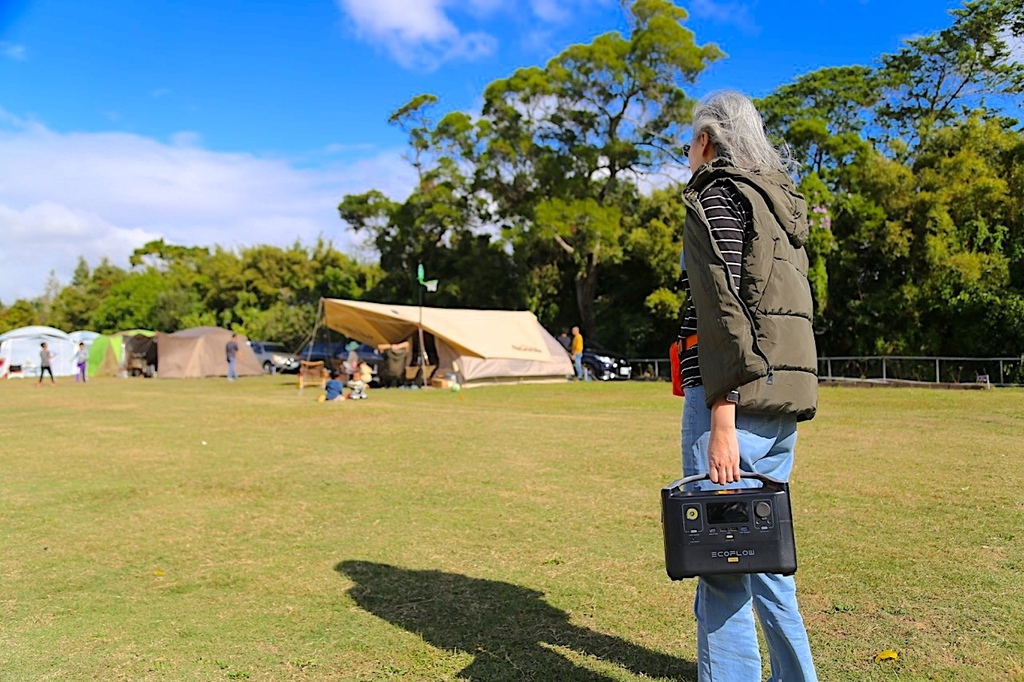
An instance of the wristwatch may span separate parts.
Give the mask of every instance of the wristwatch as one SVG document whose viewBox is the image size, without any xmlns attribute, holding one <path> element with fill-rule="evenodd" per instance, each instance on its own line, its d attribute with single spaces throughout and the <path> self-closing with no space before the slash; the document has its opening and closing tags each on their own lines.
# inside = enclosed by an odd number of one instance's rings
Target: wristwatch
<svg viewBox="0 0 1024 682">
<path fill-rule="evenodd" d="M 725 395 L 725 400 L 732 403 L 736 404 L 739 402 L 740 396 L 739 392 L 736 390 L 732 390 Z"/>
</svg>

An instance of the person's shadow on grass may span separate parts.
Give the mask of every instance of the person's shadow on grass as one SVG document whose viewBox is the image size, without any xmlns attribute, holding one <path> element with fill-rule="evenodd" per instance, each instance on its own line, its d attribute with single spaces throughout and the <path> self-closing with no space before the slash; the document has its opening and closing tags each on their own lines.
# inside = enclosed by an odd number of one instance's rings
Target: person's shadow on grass
<svg viewBox="0 0 1024 682">
<path fill-rule="evenodd" d="M 545 601 L 541 592 L 508 583 L 474 578 L 452 573 L 403 569 L 380 563 L 350 560 L 339 563 L 334 569 L 355 583 L 348 593 L 358 606 L 375 615 L 420 636 L 431 645 L 447 650 L 472 654 L 474 661 L 458 673 L 457 678 L 485 682 L 504 680 L 552 680 L 605 681 L 613 678 L 574 663 L 554 647 L 568 649 L 582 656 L 612 663 L 639 675 L 689 681 L 696 680 L 696 668 L 692 662 L 647 649 L 622 639 L 590 630 L 570 623 L 568 615 Z"/>
</svg>

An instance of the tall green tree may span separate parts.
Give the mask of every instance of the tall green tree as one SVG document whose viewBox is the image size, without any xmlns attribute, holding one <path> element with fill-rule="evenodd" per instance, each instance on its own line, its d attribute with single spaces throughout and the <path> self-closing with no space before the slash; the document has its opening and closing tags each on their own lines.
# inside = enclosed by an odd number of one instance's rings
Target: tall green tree
<svg viewBox="0 0 1024 682">
<path fill-rule="evenodd" d="M 902 147 L 912 148 L 929 135 L 962 115 L 964 111 L 987 108 L 987 101 L 994 97 L 1019 98 L 1024 91 L 1024 66 L 1014 54 L 1009 37 L 1024 35 L 1020 30 L 1022 7 L 1020 0 L 968 0 L 962 7 L 951 11 L 953 22 L 949 27 L 922 37 L 909 39 L 897 53 L 882 55 L 879 76 L 885 85 L 886 97 L 876 112 L 878 124 L 888 138 L 898 140 L 897 152 Z"/>
<path fill-rule="evenodd" d="M 431 95 L 420 95 L 392 114 L 389 120 L 408 134 L 410 152 L 407 158 L 417 172 L 418 184 L 404 201 L 394 201 L 375 189 L 362 194 L 345 196 L 338 207 L 340 217 L 358 233 L 368 236 L 380 255 L 381 279 L 366 294 L 373 299 L 416 304 L 422 292 L 416 280 L 417 265 L 424 264 L 431 279 L 439 279 L 440 286 L 429 302 L 434 305 L 491 308 L 515 308 L 521 306 L 511 254 L 480 219 L 485 207 L 458 161 L 439 143 L 429 111 L 437 99 Z"/>
<path fill-rule="evenodd" d="M 91 327 L 101 333 L 110 333 L 121 330 L 138 328 L 165 331 L 176 331 L 176 329 L 161 328 L 157 323 L 156 316 L 161 313 L 164 297 L 174 286 L 159 272 L 154 269 L 148 269 L 144 271 L 132 273 L 119 283 L 113 286 L 91 316 Z"/>
<path fill-rule="evenodd" d="M 17 299 L 10 307 L 0 307 L 0 334 L 23 327 L 41 324 L 41 312 L 35 302 L 24 299 Z"/>
<path fill-rule="evenodd" d="M 615 340 L 615 349 L 636 357 L 665 357 L 669 341 L 677 337 L 685 303 L 685 294 L 679 286 L 680 259 L 685 208 L 681 186 L 671 185 L 637 197 L 634 205 L 624 210 L 625 235 L 620 262 L 607 267 L 602 277 L 603 284 L 596 302 L 598 321 L 597 338 Z"/>
<path fill-rule="evenodd" d="M 474 122 L 463 112 L 443 118 L 437 132 L 475 168 L 474 186 L 488 198 L 489 221 L 508 230 L 517 251 L 556 254 L 557 259 L 532 265 L 542 273 L 553 265 L 572 271 L 577 311 L 585 333 L 592 336 L 596 328 L 595 300 L 599 293 L 599 275 L 605 265 L 620 262 L 626 233 L 622 207 L 635 201 L 637 178 L 682 163 L 681 136 L 694 104 L 682 87 L 694 83 L 706 66 L 724 55 L 714 44 L 697 45 L 693 32 L 685 27 L 686 11 L 667 0 L 636 0 L 628 4 L 630 31 L 628 36 L 613 32 L 596 37 L 592 42 L 569 47 L 543 67 L 525 68 L 486 87 L 481 118 Z M 554 250 L 532 246 L 537 243 L 553 245 Z"/>
<path fill-rule="evenodd" d="M 1010 306 L 1022 290 L 1012 277 L 1014 263 L 1019 261 L 1024 202 L 1011 185 L 1024 137 L 999 118 L 977 112 L 934 133 L 918 149 L 912 166 L 874 151 L 848 169 L 847 191 L 836 197 L 832 224 L 838 246 L 830 262 L 829 348 L 839 353 L 963 354 L 968 336 L 973 354 L 1017 354 L 1021 341 L 1009 339 L 978 315 L 974 301 L 1005 300 Z M 997 309 L 989 311 L 988 319 L 1000 319 Z M 982 335 L 967 330 L 987 330 Z"/>
<path fill-rule="evenodd" d="M 1015 353 L 1005 334 L 995 332 L 978 314 L 980 302 L 1006 301 L 1001 310 L 1016 308 L 1015 272 L 1021 271 L 1019 192 L 1012 191 L 1020 175 L 1014 160 L 1021 137 L 1016 122 L 1002 115 L 998 107 L 1017 101 L 1024 83 L 1024 66 L 1012 60 L 1007 41 L 1022 10 L 1019 2 L 1004 0 L 972 0 L 952 12 L 951 27 L 909 41 L 895 54 L 882 56 L 876 67 L 825 68 L 783 86 L 760 102 L 767 124 L 788 141 L 800 166 L 800 184 L 815 211 L 808 250 L 813 265 L 810 275 L 819 314 L 822 352 L 837 354 L 911 353 L 963 353 L 964 330 L 953 334 L 957 321 L 973 320 L 971 328 L 988 330 L 972 339 L 974 353 Z M 1002 319 L 1001 313 L 993 310 L 986 319 Z"/>
<path fill-rule="evenodd" d="M 876 70 L 867 66 L 825 67 L 798 77 L 791 83 L 783 85 L 756 103 L 768 130 L 781 137 L 790 155 L 798 164 L 800 177 L 815 175 L 831 190 L 840 180 L 841 167 L 854 160 L 856 154 L 872 146 L 864 137 L 865 129 L 874 121 L 874 108 L 882 101 L 883 83 Z"/>
<path fill-rule="evenodd" d="M 84 258 L 79 258 L 71 282 L 57 293 L 50 305 L 50 325 L 67 331 L 91 329 L 93 313 L 107 295 L 113 286 L 123 280 L 129 274 L 123 269 L 113 265 L 106 258 L 102 259 L 95 269 L 91 269 Z"/>
<path fill-rule="evenodd" d="M 131 260 L 136 270 L 131 277 L 144 282 L 145 302 L 152 298 L 157 302 L 149 317 L 150 328 L 171 332 L 183 328 L 205 325 L 224 326 L 254 338 L 278 341 L 297 348 L 313 327 L 320 297 L 361 298 L 380 278 L 379 267 L 362 263 L 342 253 L 329 241 L 319 239 L 309 247 L 297 242 L 286 248 L 270 245 L 258 245 L 236 249 L 179 246 L 157 240 L 135 250 Z M 118 292 L 101 312 L 101 319 L 108 324 L 110 319 L 123 319 L 127 313 L 123 291 Z M 156 275 L 163 282 L 158 291 L 151 291 L 150 278 Z"/>
</svg>

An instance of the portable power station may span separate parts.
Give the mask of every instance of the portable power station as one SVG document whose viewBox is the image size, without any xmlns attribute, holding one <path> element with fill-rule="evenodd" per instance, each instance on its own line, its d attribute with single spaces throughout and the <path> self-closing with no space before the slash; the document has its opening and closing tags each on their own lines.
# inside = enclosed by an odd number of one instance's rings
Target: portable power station
<svg viewBox="0 0 1024 682">
<path fill-rule="evenodd" d="M 742 478 L 755 478 L 761 481 L 763 487 L 693 491 L 682 491 L 683 485 L 707 479 L 707 474 L 686 477 L 673 482 L 661 490 L 666 571 L 672 580 L 708 575 L 759 573 L 795 574 L 797 565 L 788 483 L 764 475 L 742 472 Z"/>
</svg>

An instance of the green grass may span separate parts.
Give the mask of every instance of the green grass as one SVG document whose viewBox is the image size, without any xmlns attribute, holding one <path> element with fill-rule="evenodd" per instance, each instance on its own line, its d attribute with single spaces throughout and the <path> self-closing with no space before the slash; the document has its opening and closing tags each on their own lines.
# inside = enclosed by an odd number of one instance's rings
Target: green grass
<svg viewBox="0 0 1024 682">
<path fill-rule="evenodd" d="M 693 580 L 673 584 L 664 574 L 658 489 L 678 475 L 679 402 L 663 384 L 492 387 L 456 392 L 377 390 L 364 403 L 318 404 L 311 389 L 299 394 L 288 377 L 239 381 L 103 380 L 38 389 L 29 380 L 0 383 L 0 680 L 579 680 L 694 679 Z M 793 484 L 802 607 L 822 681 L 1024 679 L 1024 390 L 960 391 L 823 388 L 818 419 L 801 426 Z M 899 661 L 872 662 L 885 648 L 898 651 Z"/>
</svg>

